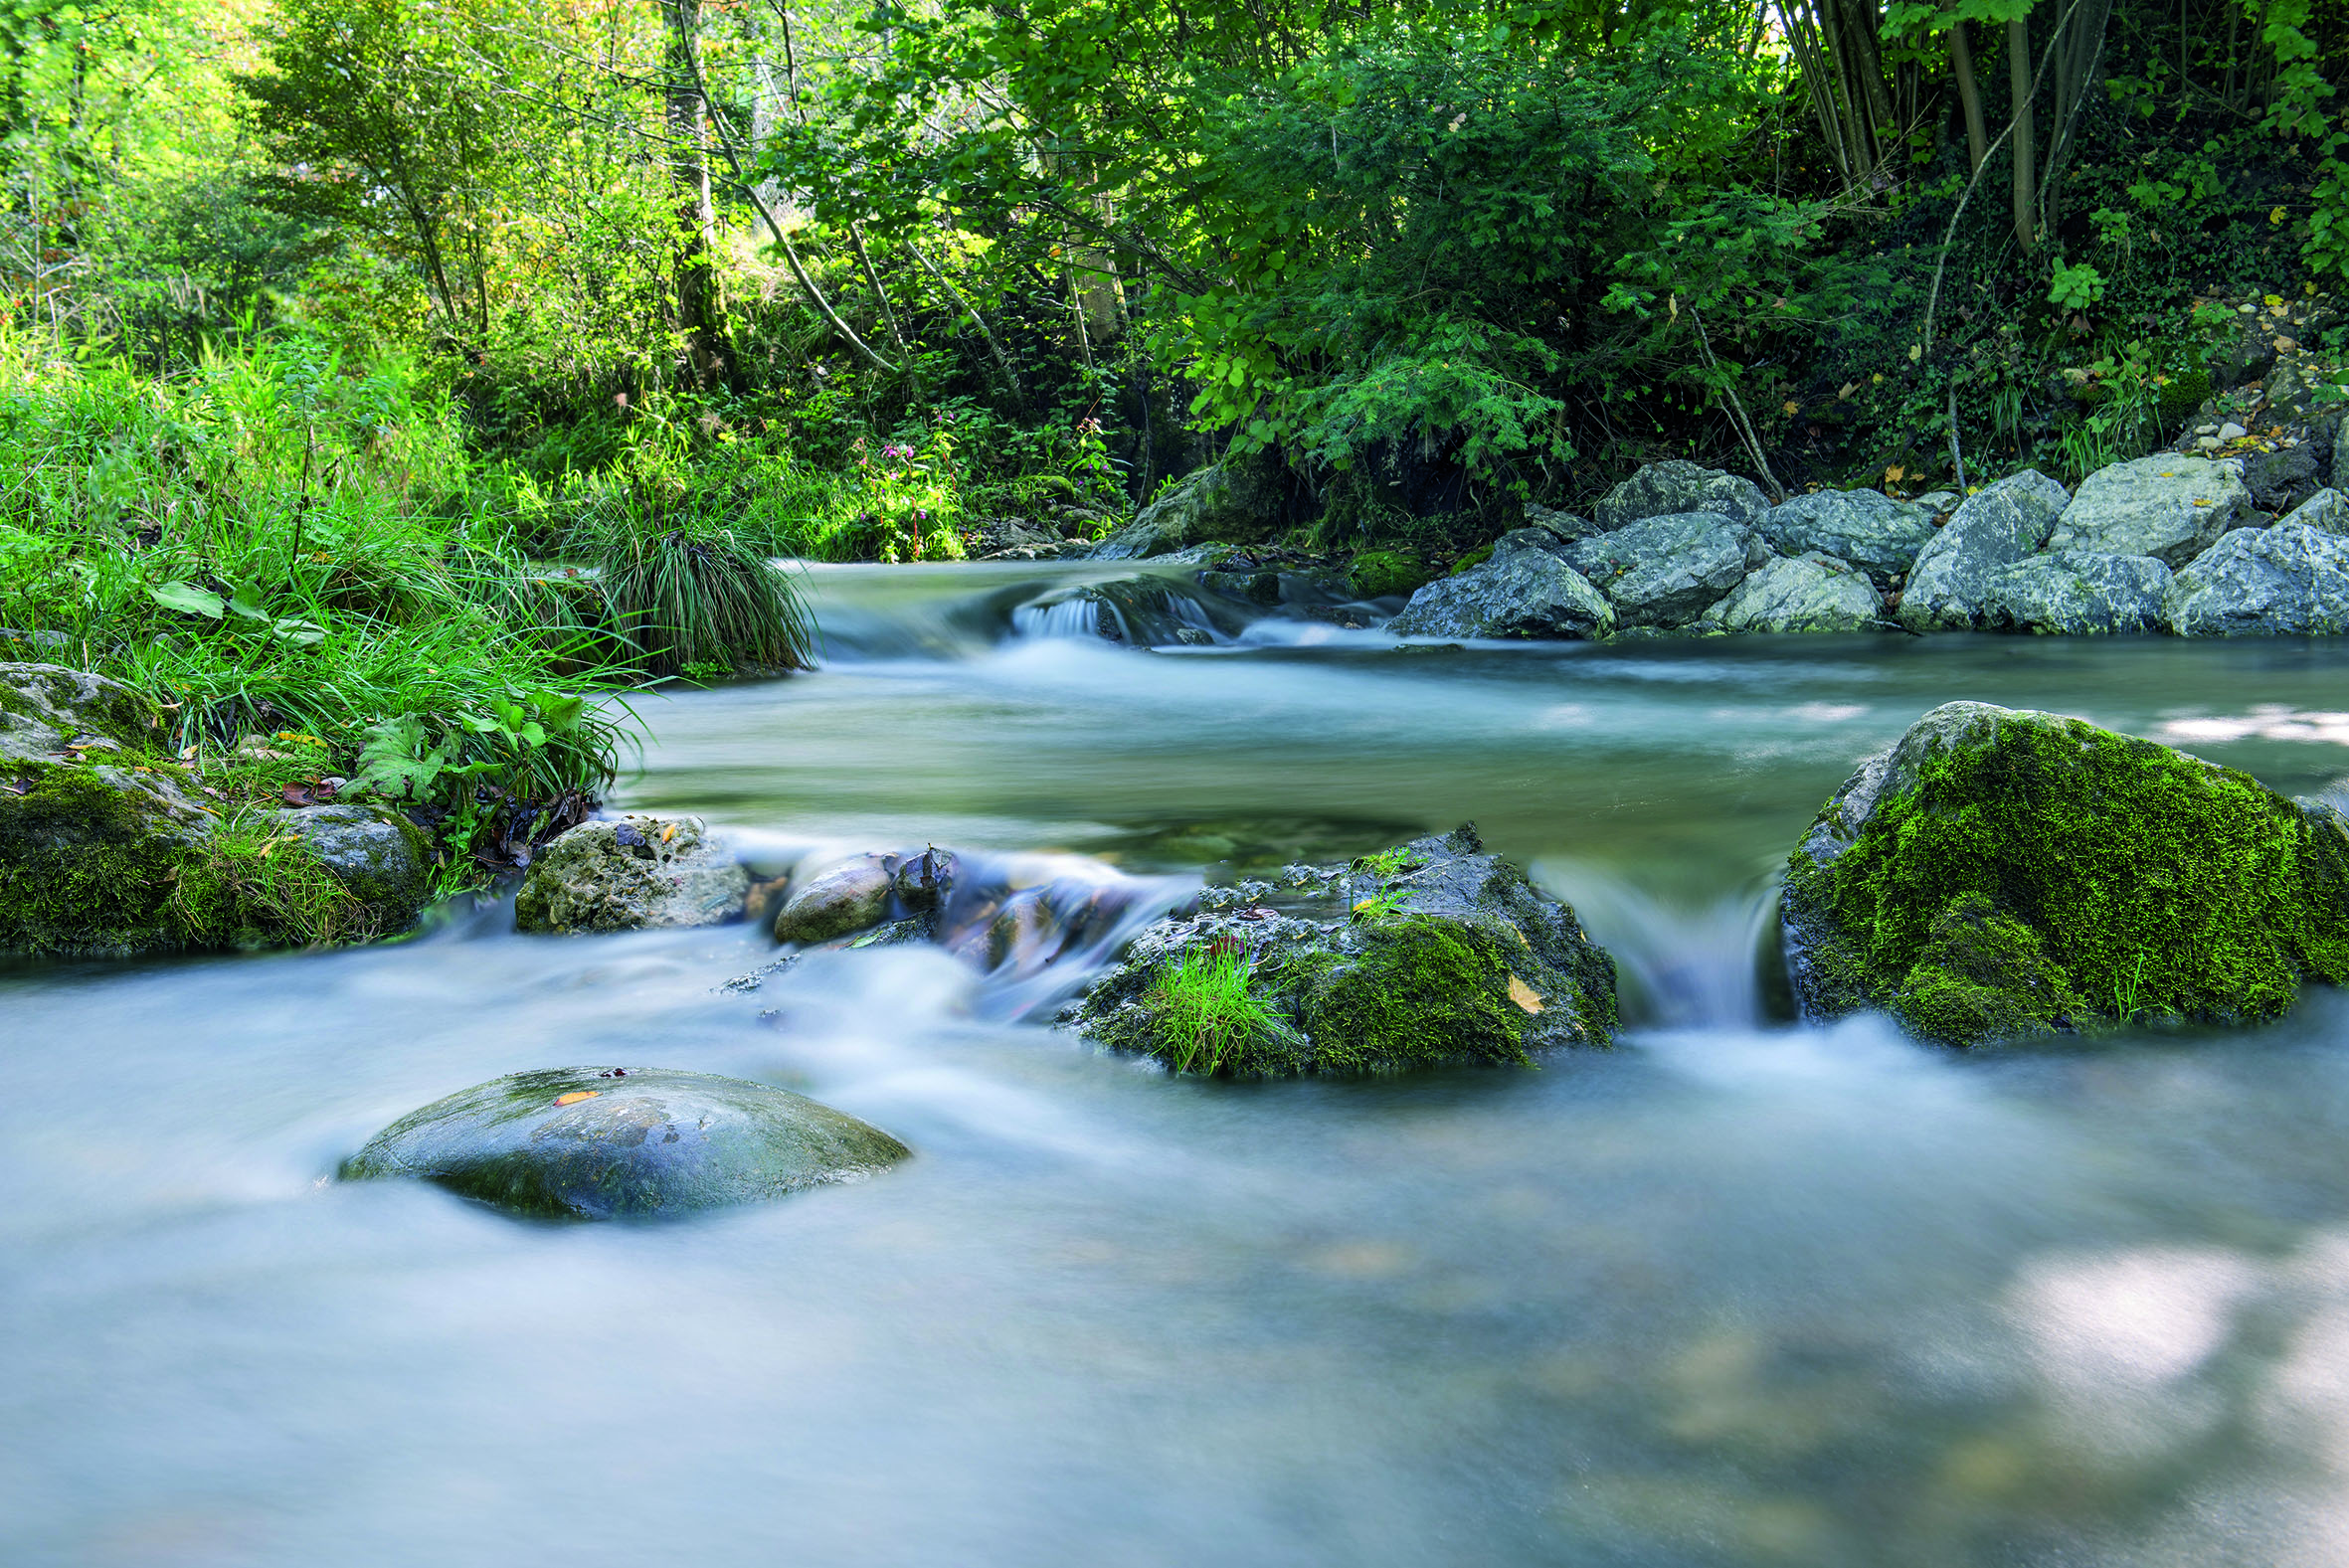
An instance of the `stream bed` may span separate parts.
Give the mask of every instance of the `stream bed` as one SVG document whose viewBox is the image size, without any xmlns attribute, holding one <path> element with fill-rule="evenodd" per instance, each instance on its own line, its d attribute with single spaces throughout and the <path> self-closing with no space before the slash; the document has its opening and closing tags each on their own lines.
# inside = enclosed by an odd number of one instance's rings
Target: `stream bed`
<svg viewBox="0 0 2349 1568">
<path fill-rule="evenodd" d="M 419 940 L 338 954 L 0 966 L 0 1058 L 14 1102 L 0 1143 L 0 1563 L 32 1564 L 903 1564 L 2241 1565 L 2349 1563 L 2349 997 L 2318 991 L 2274 1028 L 1959 1056 L 1911 1043 L 1878 1019 L 1808 1030 L 1782 1019 L 1766 956 L 1775 868 L 1854 762 L 1945 699 L 2052 708 L 2190 748 L 2293 793 L 2349 789 L 2349 645 L 1875 635 L 1415 649 L 1323 622 L 1265 619 L 1207 645 L 1140 652 L 1016 610 L 1103 567 L 810 568 L 830 662 L 814 675 L 641 699 L 645 753 L 613 802 L 803 841 L 1083 855 L 1140 875 L 1216 878 L 1366 851 L 1465 821 L 1575 907 L 1624 971 L 1626 1031 L 1615 1051 L 1374 1082 L 1199 1083 L 1096 1052 L 926 948 L 814 955 L 749 994 L 719 988 L 772 953 L 747 927 L 571 940 L 516 937 L 504 906 L 450 913 Z M 608 1062 L 725 1072 L 799 1089 L 897 1134 L 917 1155 L 873 1181 L 669 1225 L 530 1225 L 414 1183 L 334 1184 L 335 1163 L 403 1112 L 509 1070 Z"/>
</svg>

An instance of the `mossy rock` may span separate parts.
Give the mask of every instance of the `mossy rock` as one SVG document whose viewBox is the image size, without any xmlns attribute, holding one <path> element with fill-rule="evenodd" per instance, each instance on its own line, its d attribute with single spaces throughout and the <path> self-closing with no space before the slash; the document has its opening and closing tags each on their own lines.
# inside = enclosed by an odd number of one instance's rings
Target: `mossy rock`
<svg viewBox="0 0 2349 1568">
<path fill-rule="evenodd" d="M 59 666 L 0 663 L 0 950 L 49 956 L 128 957 L 167 952 L 300 945 L 375 935 L 410 925 L 430 890 L 428 847 L 412 824 L 347 806 L 229 822 L 191 798 L 195 781 L 177 761 L 161 754 L 160 714 L 144 696 L 106 677 Z"/>
<path fill-rule="evenodd" d="M 644 1068 L 579 1067 L 518 1073 L 467 1089 L 410 1114 L 371 1138 L 338 1172 L 345 1181 L 413 1176 L 519 1215 L 565 1219 L 665 1216 L 772 1198 L 818 1185 L 858 1180 L 909 1156 L 900 1141 L 852 1117 L 788 1091 L 730 1077 Z"/>
<path fill-rule="evenodd" d="M 1355 596 L 1364 600 L 1408 596 L 1435 576 L 1434 570 L 1418 557 L 1391 550 L 1370 550 L 1355 555 L 1348 567 L 1348 577 Z"/>
<path fill-rule="evenodd" d="M 2163 1017 L 2234 1025 L 2275 1018 L 2291 1008 L 2302 980 L 2349 981 L 2349 827 L 2332 807 L 2294 803 L 2245 775 L 2174 750 L 2056 715 L 1961 701 L 1928 712 L 1890 750 L 1867 760 L 1821 812 L 1790 861 L 1782 906 L 1793 988 L 1806 1016 L 1825 1019 L 1869 1007 L 1887 1008 L 1921 1036 L 1961 1046 Z"/>
<path fill-rule="evenodd" d="M 1179 1070 L 1238 1078 L 1381 1074 L 1448 1064 L 1524 1065 L 1537 1049 L 1610 1044 L 1617 1018 L 1613 959 L 1583 933 L 1571 909 L 1539 894 L 1517 868 L 1483 851 L 1471 827 L 1442 838 L 1426 838 L 1296 882 L 1317 890 L 1288 912 L 1265 907 L 1171 917 L 1140 933 L 1113 969 L 1062 1017 L 1108 1047 L 1155 1057 Z M 1201 968 L 1222 961 L 1226 989 L 1209 1020 L 1196 999 Z M 1199 1049 L 1202 1022 L 1222 1031 L 1210 1050 Z"/>
</svg>

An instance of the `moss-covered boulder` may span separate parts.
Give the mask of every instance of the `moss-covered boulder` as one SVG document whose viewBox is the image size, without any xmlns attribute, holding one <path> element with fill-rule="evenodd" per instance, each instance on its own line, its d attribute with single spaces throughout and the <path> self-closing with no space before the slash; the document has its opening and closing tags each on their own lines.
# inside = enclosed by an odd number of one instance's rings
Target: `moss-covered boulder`
<svg viewBox="0 0 2349 1568">
<path fill-rule="evenodd" d="M 516 926 L 523 932 L 571 934 L 707 926 L 741 918 L 751 889 L 749 873 L 698 818 L 632 814 L 576 826 L 552 841 L 532 863 L 516 901 Z"/>
<path fill-rule="evenodd" d="M 1918 1034 L 1959 1046 L 2161 1017 L 2240 1024 L 2288 1011 L 2303 979 L 2349 981 L 2349 832 L 2337 810 L 2285 799 L 2248 776 L 2165 747 L 2056 715 L 1959 701 L 1928 712 L 1892 748 L 1867 760 L 1822 810 L 1790 861 L 1782 908 L 1792 983 L 1805 1016 L 1822 1019 L 1873 1006 L 1889 1009 Z"/>
<path fill-rule="evenodd" d="M 343 1180 L 414 1176 L 518 1214 L 551 1218 L 594 1219 L 671 1215 L 780 1196 L 813 1186 L 862 1179 L 908 1156 L 904 1144 L 859 1120 L 794 1093 L 735 1078 L 646 1068 L 582 1067 L 519 1073 L 468 1089 L 411 1113 L 376 1135 L 340 1167 Z"/>
<path fill-rule="evenodd" d="M 39 663 L 0 663 L 0 951 L 75 957 L 129 957 L 167 952 L 331 944 L 390 934 L 412 924 L 432 890 L 429 844 L 415 826 L 393 812 L 352 805 L 243 812 L 198 800 L 198 782 L 168 749 L 160 713 L 145 697 L 119 682 L 90 672 Z"/>
<path fill-rule="evenodd" d="M 1279 908 L 1210 897 L 1202 911 L 1157 922 L 1131 943 L 1121 962 L 1065 1011 L 1062 1018 L 1105 1045 L 1158 1058 L 1178 1071 L 1239 1078 L 1385 1073 L 1441 1064 L 1523 1064 L 1537 1048 L 1610 1044 L 1617 1019 L 1613 959 L 1584 934 L 1572 910 L 1539 894 L 1517 868 L 1483 851 L 1472 827 L 1464 828 L 1291 882 L 1312 891 Z"/>
</svg>

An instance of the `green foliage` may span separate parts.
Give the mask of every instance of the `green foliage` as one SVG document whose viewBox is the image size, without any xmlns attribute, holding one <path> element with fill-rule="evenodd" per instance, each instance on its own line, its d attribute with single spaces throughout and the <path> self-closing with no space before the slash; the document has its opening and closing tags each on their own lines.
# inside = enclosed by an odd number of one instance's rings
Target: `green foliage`
<svg viewBox="0 0 2349 1568">
<path fill-rule="evenodd" d="M 514 820 L 568 794 L 595 794 L 613 778 L 628 716 L 602 699 L 639 681 L 640 663 L 607 658 L 618 616 L 595 580 L 548 574 L 525 563 L 493 522 L 468 513 L 461 501 L 466 476 L 450 408 L 398 362 L 355 376 L 324 351 L 293 343 L 207 363 L 200 374 L 160 383 L 105 364 L 0 384 L 0 529 L 19 544 L 8 557 L 47 569 L 0 573 L 0 624 L 67 634 L 67 654 L 166 703 L 171 747 L 200 764 L 231 751 L 243 737 L 288 732 L 325 741 L 308 777 L 341 775 L 444 821 L 452 851 L 482 848 Z M 454 515 L 417 504 L 436 490 Z M 390 767 L 394 749 L 413 766 Z"/>
<path fill-rule="evenodd" d="M 2093 265 L 2083 262 L 2059 265 L 2047 295 L 2050 302 L 2066 309 L 2080 310 L 2103 299 L 2105 290 L 2103 278 Z"/>
</svg>

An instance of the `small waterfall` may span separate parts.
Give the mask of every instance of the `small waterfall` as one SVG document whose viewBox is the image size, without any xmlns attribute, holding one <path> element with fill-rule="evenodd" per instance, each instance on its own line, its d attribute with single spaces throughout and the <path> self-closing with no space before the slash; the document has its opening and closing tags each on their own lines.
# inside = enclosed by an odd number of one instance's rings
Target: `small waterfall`
<svg viewBox="0 0 2349 1568">
<path fill-rule="evenodd" d="M 1117 953 L 1139 930 L 1197 895 L 1196 877 L 1135 877 L 1085 857 L 1072 855 L 957 856 L 954 884 L 937 921 L 938 944 L 985 973 L 979 1009 L 988 1017 L 1010 1019 L 1040 1011 L 1073 993 L 1113 960 Z"/>
<path fill-rule="evenodd" d="M 1014 630 L 1020 637 L 1046 639 L 1075 639 L 1101 635 L 1100 626 L 1106 607 L 1081 597 L 1069 597 L 1016 607 L 1010 613 Z"/>
<path fill-rule="evenodd" d="M 1261 610 L 1233 603 L 1224 604 L 1220 617 L 1196 593 L 1168 579 L 1121 579 L 1056 589 L 1010 610 L 1013 633 L 1027 639 L 1100 639 L 1136 647 L 1228 645 L 1234 641 L 1236 629 Z"/>
<path fill-rule="evenodd" d="M 1766 967 L 1776 961 L 1777 887 L 1774 881 L 1728 893 L 1695 907 L 1663 901 L 1591 866 L 1541 867 L 1543 884 L 1566 896 L 1590 933 L 1616 959 L 1626 1022 L 1667 1029 L 1759 1027 L 1774 1009 Z"/>
</svg>

